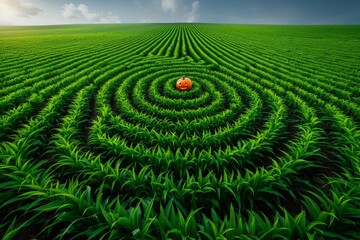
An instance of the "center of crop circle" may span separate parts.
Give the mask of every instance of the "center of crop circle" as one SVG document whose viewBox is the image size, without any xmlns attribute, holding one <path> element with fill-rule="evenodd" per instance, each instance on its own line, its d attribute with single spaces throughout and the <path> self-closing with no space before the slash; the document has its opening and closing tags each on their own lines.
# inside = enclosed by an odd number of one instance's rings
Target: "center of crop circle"
<svg viewBox="0 0 360 240">
<path fill-rule="evenodd" d="M 190 91 L 188 90 L 192 89 L 192 81 L 184 75 L 183 77 L 177 80 L 176 84 L 176 88 L 180 91 Z"/>
</svg>

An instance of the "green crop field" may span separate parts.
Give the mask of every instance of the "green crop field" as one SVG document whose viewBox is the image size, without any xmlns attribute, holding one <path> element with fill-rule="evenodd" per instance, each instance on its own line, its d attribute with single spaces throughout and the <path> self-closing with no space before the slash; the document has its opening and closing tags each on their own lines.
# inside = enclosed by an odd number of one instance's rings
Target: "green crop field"
<svg viewBox="0 0 360 240">
<path fill-rule="evenodd" d="M 0 27 L 0 236 L 4 239 L 360 239 L 360 26 L 275 26 L 196 24 L 121 24 L 117 25 L 81 25 L 26 27 Z M 194 82 L 191 91 L 176 91 L 175 83 L 184 74 Z"/>
</svg>

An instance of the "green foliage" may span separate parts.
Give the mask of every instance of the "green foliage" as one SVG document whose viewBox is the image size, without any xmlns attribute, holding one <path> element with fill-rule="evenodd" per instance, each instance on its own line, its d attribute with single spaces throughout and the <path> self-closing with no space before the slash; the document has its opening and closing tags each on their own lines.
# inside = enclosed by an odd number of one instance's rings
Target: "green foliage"
<svg viewBox="0 0 360 240">
<path fill-rule="evenodd" d="M 0 27 L 2 48 L 0 74 L 0 238 L 5 239 L 290 239 L 358 239 L 360 224 L 360 97 L 360 76 L 358 70 L 358 26 L 253 26 L 202 24 L 122 24 L 118 25 L 84 25 L 41 27 Z M 193 80 L 193 88 L 186 92 L 176 91 L 175 83 L 183 74 Z"/>
</svg>

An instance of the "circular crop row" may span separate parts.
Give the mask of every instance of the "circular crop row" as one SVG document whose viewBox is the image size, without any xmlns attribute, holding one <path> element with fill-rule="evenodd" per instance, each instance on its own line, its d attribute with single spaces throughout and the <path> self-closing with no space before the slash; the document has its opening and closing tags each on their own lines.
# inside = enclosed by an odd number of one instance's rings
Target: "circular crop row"
<svg viewBox="0 0 360 240">
<path fill-rule="evenodd" d="M 327 60 L 315 66 L 313 59 L 270 52 L 279 48 L 274 37 L 256 39 L 256 26 L 253 35 L 246 35 L 246 27 L 239 26 L 235 32 L 230 31 L 234 26 L 176 24 L 172 25 L 151 25 L 149 29 L 138 26 L 139 35 L 118 36 L 115 31 L 100 35 L 84 35 L 81 40 L 58 51 L 63 60 L 49 58 L 46 48 L 41 48 L 36 58 L 30 54 L 22 59 L 8 58 L 0 70 L 0 75 L 5 76 L 0 93 L 0 180 L 3 190 L 0 194 L 1 225 L 0 233 L 7 237 L 11 232 L 23 239 L 26 234 L 46 238 L 164 239 L 169 238 L 180 239 L 185 236 L 197 239 L 275 238 L 280 236 L 287 239 L 320 238 L 357 238 L 360 216 L 359 212 L 360 134 L 358 128 L 360 113 L 355 91 L 346 87 L 350 83 L 359 84 L 359 77 L 355 75 L 347 76 L 330 68 Z M 183 74 L 191 79 L 194 87 L 189 91 L 178 91 L 174 85 Z M 55 44 L 65 36 L 49 38 L 49 43 Z M 20 43 L 19 47 L 26 50 L 35 46 Z M 272 50 L 265 40 L 275 43 Z M 15 217 L 19 212 L 22 216 L 21 222 Z M 288 62 L 296 62 L 299 67 L 294 67 Z"/>
<path fill-rule="evenodd" d="M 97 98 L 99 117 L 97 127 L 91 134 L 91 141 L 94 147 L 98 147 L 100 152 L 105 152 L 115 157 L 120 155 L 131 161 L 142 161 L 146 157 L 156 162 L 163 161 L 170 163 L 175 159 L 185 164 L 196 164 L 200 154 L 206 155 L 208 159 L 199 159 L 202 163 L 196 167 L 205 171 L 214 171 L 213 167 L 222 165 L 221 160 L 225 165 L 240 166 L 246 162 L 252 164 L 250 156 L 252 150 L 244 147 L 262 137 L 269 136 L 263 143 L 271 146 L 285 125 L 286 107 L 282 102 L 273 92 L 261 90 L 258 92 L 228 76 L 219 72 L 209 71 L 207 67 L 176 64 L 157 66 L 141 62 L 122 74 L 104 84 Z M 178 74 L 173 72 L 185 72 L 194 80 L 194 88 L 188 92 L 178 92 L 174 87 Z M 153 156 L 152 152 L 157 148 L 169 157 Z M 270 103 L 265 109 L 262 98 Z M 134 159 L 130 156 L 144 156 Z M 186 152 L 192 153 L 184 158 Z M 162 87 L 159 87 L 159 82 L 163 82 Z M 144 69 L 145 65 L 152 70 Z M 260 148 L 256 151 L 266 150 Z M 187 158 L 194 160 L 189 162 Z M 115 144 L 117 148 L 111 147 Z"/>
</svg>

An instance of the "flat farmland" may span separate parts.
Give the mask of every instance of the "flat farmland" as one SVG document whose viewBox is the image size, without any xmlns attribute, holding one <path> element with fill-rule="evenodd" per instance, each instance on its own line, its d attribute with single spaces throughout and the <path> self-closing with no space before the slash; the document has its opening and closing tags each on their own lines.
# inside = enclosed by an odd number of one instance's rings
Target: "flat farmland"
<svg viewBox="0 0 360 240">
<path fill-rule="evenodd" d="M 24 27 L 0 27 L 0 235 L 4 239 L 309 239 L 360 239 L 360 26 L 278 26 L 199 24 L 109 24 Z M 174 83 L 184 75 L 192 80 L 193 88 L 189 91 L 177 91 Z"/>
</svg>

